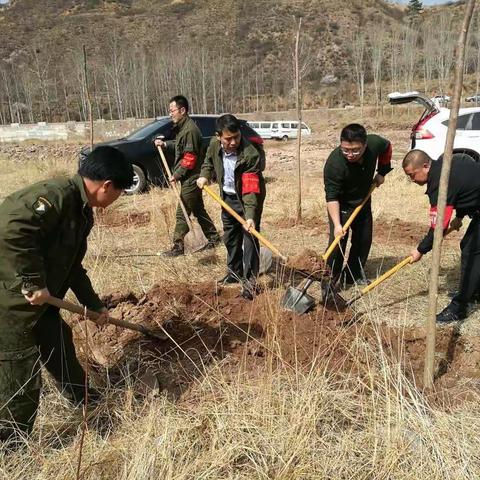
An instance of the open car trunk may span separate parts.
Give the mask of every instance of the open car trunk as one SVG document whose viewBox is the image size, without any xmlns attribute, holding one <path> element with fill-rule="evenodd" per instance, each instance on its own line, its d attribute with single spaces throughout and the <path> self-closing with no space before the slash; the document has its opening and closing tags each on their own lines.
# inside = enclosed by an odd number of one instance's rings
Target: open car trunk
<svg viewBox="0 0 480 480">
<path fill-rule="evenodd" d="M 403 93 L 397 92 L 390 93 L 388 97 L 390 105 L 396 105 L 410 103 L 416 103 L 424 107 L 425 109 L 417 122 L 413 125 L 411 133 L 412 149 L 415 148 L 416 138 L 415 133 L 418 128 L 430 118 L 440 112 L 439 107 L 428 97 L 416 91 Z"/>
</svg>

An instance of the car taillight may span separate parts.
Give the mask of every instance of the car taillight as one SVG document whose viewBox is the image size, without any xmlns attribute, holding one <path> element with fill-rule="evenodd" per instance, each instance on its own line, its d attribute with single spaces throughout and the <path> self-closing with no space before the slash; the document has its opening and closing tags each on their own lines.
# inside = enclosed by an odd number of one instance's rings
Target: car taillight
<svg viewBox="0 0 480 480">
<path fill-rule="evenodd" d="M 439 112 L 434 110 L 419 122 L 412 128 L 412 136 L 416 139 L 431 139 L 435 137 L 429 130 L 424 127 L 426 123 L 434 116 Z"/>
<path fill-rule="evenodd" d="M 261 145 L 263 145 L 264 142 L 262 138 L 258 136 L 251 136 L 249 137 L 246 138 L 251 142 L 254 143 Z"/>
<path fill-rule="evenodd" d="M 420 127 L 421 128 L 417 128 L 414 133 L 416 139 L 430 139 L 434 138 L 434 135 L 427 129 Z"/>
</svg>

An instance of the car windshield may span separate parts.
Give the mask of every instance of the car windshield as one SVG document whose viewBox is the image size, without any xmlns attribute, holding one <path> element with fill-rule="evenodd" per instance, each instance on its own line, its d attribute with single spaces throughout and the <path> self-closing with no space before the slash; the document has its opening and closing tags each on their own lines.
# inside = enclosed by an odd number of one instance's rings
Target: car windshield
<svg viewBox="0 0 480 480">
<path fill-rule="evenodd" d="M 126 137 L 127 140 L 139 140 L 149 136 L 157 131 L 161 127 L 171 122 L 170 118 L 162 118 L 164 119 L 157 120 L 146 125 L 135 131 Z"/>
</svg>

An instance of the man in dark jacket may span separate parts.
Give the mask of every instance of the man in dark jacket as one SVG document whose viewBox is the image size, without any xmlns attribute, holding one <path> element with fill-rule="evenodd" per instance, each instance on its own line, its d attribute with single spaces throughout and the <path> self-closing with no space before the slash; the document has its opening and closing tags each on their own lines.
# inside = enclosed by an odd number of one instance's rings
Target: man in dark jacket
<svg viewBox="0 0 480 480">
<path fill-rule="evenodd" d="M 471 220 L 467 230 L 460 244 L 461 250 L 461 263 L 460 286 L 459 290 L 454 296 L 450 304 L 437 315 L 437 322 L 447 322 L 466 319 L 468 304 L 480 288 L 480 164 L 472 161 L 471 157 L 461 154 L 453 155 L 448 187 L 447 200 L 443 227 L 445 232 L 449 225 L 454 229 L 460 229 L 464 216 L 469 216 Z M 437 203 L 442 160 L 433 161 L 425 152 L 418 150 L 412 150 L 405 157 L 402 164 L 405 173 L 415 183 L 419 185 L 427 185 L 426 193 L 429 197 L 431 226 L 427 234 L 411 254 L 415 262 L 432 249 L 434 232 L 437 215 Z M 456 218 L 450 222 L 454 208 L 456 212 Z"/>
<path fill-rule="evenodd" d="M 340 137 L 340 146 L 333 150 L 328 158 L 324 168 L 324 184 L 330 228 L 329 244 L 339 235 L 343 235 L 340 244 L 329 257 L 328 263 L 332 271 L 333 284 L 342 276 L 342 280 L 347 284 L 364 284 L 368 283 L 363 270 L 371 248 L 373 224 L 370 199 L 364 206 L 350 227 L 352 231 L 351 246 L 346 267 L 343 268 L 344 256 L 348 239 L 348 232 L 343 231 L 343 225 L 355 209 L 366 197 L 373 183 L 379 186 L 384 183 L 384 178 L 387 173 L 392 170 L 391 165 L 392 147 L 389 141 L 377 135 L 367 133 L 364 127 L 358 124 L 350 124 L 343 128 Z"/>
<path fill-rule="evenodd" d="M 188 115 L 189 107 L 187 99 L 180 95 L 172 98 L 169 105 L 169 114 L 175 126 L 175 140 L 165 141 L 159 137 L 154 142 L 157 147 L 161 147 L 174 152 L 174 165 L 172 173 L 173 178 L 168 179 L 172 182 L 181 182 L 181 197 L 188 215 L 193 213 L 208 241 L 204 249 L 214 248 L 218 243 L 220 239 L 214 224 L 205 209 L 202 194 L 196 184 L 203 161 L 204 155 L 201 132 L 197 126 Z M 165 253 L 167 257 L 176 257 L 184 254 L 184 238 L 190 229 L 179 204 L 176 213 L 176 223 L 173 240 L 173 248 Z"/>
<path fill-rule="evenodd" d="M 38 406 L 41 385 L 40 370 L 41 363 L 52 374 L 63 394 L 76 405 L 84 402 L 85 374 L 76 356 L 70 327 L 62 320 L 58 309 L 47 304 L 50 295 L 62 298 L 70 288 L 81 303 L 93 311 L 106 312 L 105 308 L 92 286 L 82 262 L 87 249 L 87 237 L 93 225 L 92 207 L 108 207 L 133 181 L 133 169 L 122 153 L 112 147 L 104 146 L 93 150 L 82 164 L 77 175 L 70 178 L 53 179 L 37 183 L 9 195 L 0 206 L 0 336 L 0 439 L 15 438 L 19 432 L 29 432 L 33 426 Z"/>
<path fill-rule="evenodd" d="M 216 120 L 216 137 L 212 139 L 207 151 L 197 184 L 200 189 L 215 177 L 219 184 L 221 197 L 233 210 L 244 218 L 248 226 L 244 229 L 238 221 L 225 211 L 221 211 L 224 231 L 224 242 L 227 249 L 227 265 L 228 271 L 225 277 L 218 282 L 223 285 L 243 282 L 242 295 L 251 300 L 256 292 L 256 280 L 259 270 L 259 244 L 257 239 L 249 233 L 249 228 L 260 230 L 261 217 L 265 195 L 265 184 L 262 172 L 264 165 L 264 155 L 261 151 L 241 135 L 239 119 L 227 113 Z"/>
</svg>

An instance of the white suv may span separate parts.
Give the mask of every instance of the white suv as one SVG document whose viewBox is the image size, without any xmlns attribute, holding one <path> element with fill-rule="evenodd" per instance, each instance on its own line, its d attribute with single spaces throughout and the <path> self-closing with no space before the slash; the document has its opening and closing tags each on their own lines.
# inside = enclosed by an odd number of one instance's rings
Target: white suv
<svg viewBox="0 0 480 480">
<path fill-rule="evenodd" d="M 449 109 L 439 107 L 429 98 L 417 92 L 400 93 L 396 92 L 388 95 L 390 104 L 401 104 L 414 102 L 426 107 L 419 120 L 413 125 L 411 133 L 411 148 L 422 150 L 435 160 L 443 156 L 445 145 L 450 113 Z M 480 161 L 480 107 L 476 108 L 463 108 L 459 110 L 453 153 L 464 153 L 470 156 L 476 161 Z"/>
</svg>

